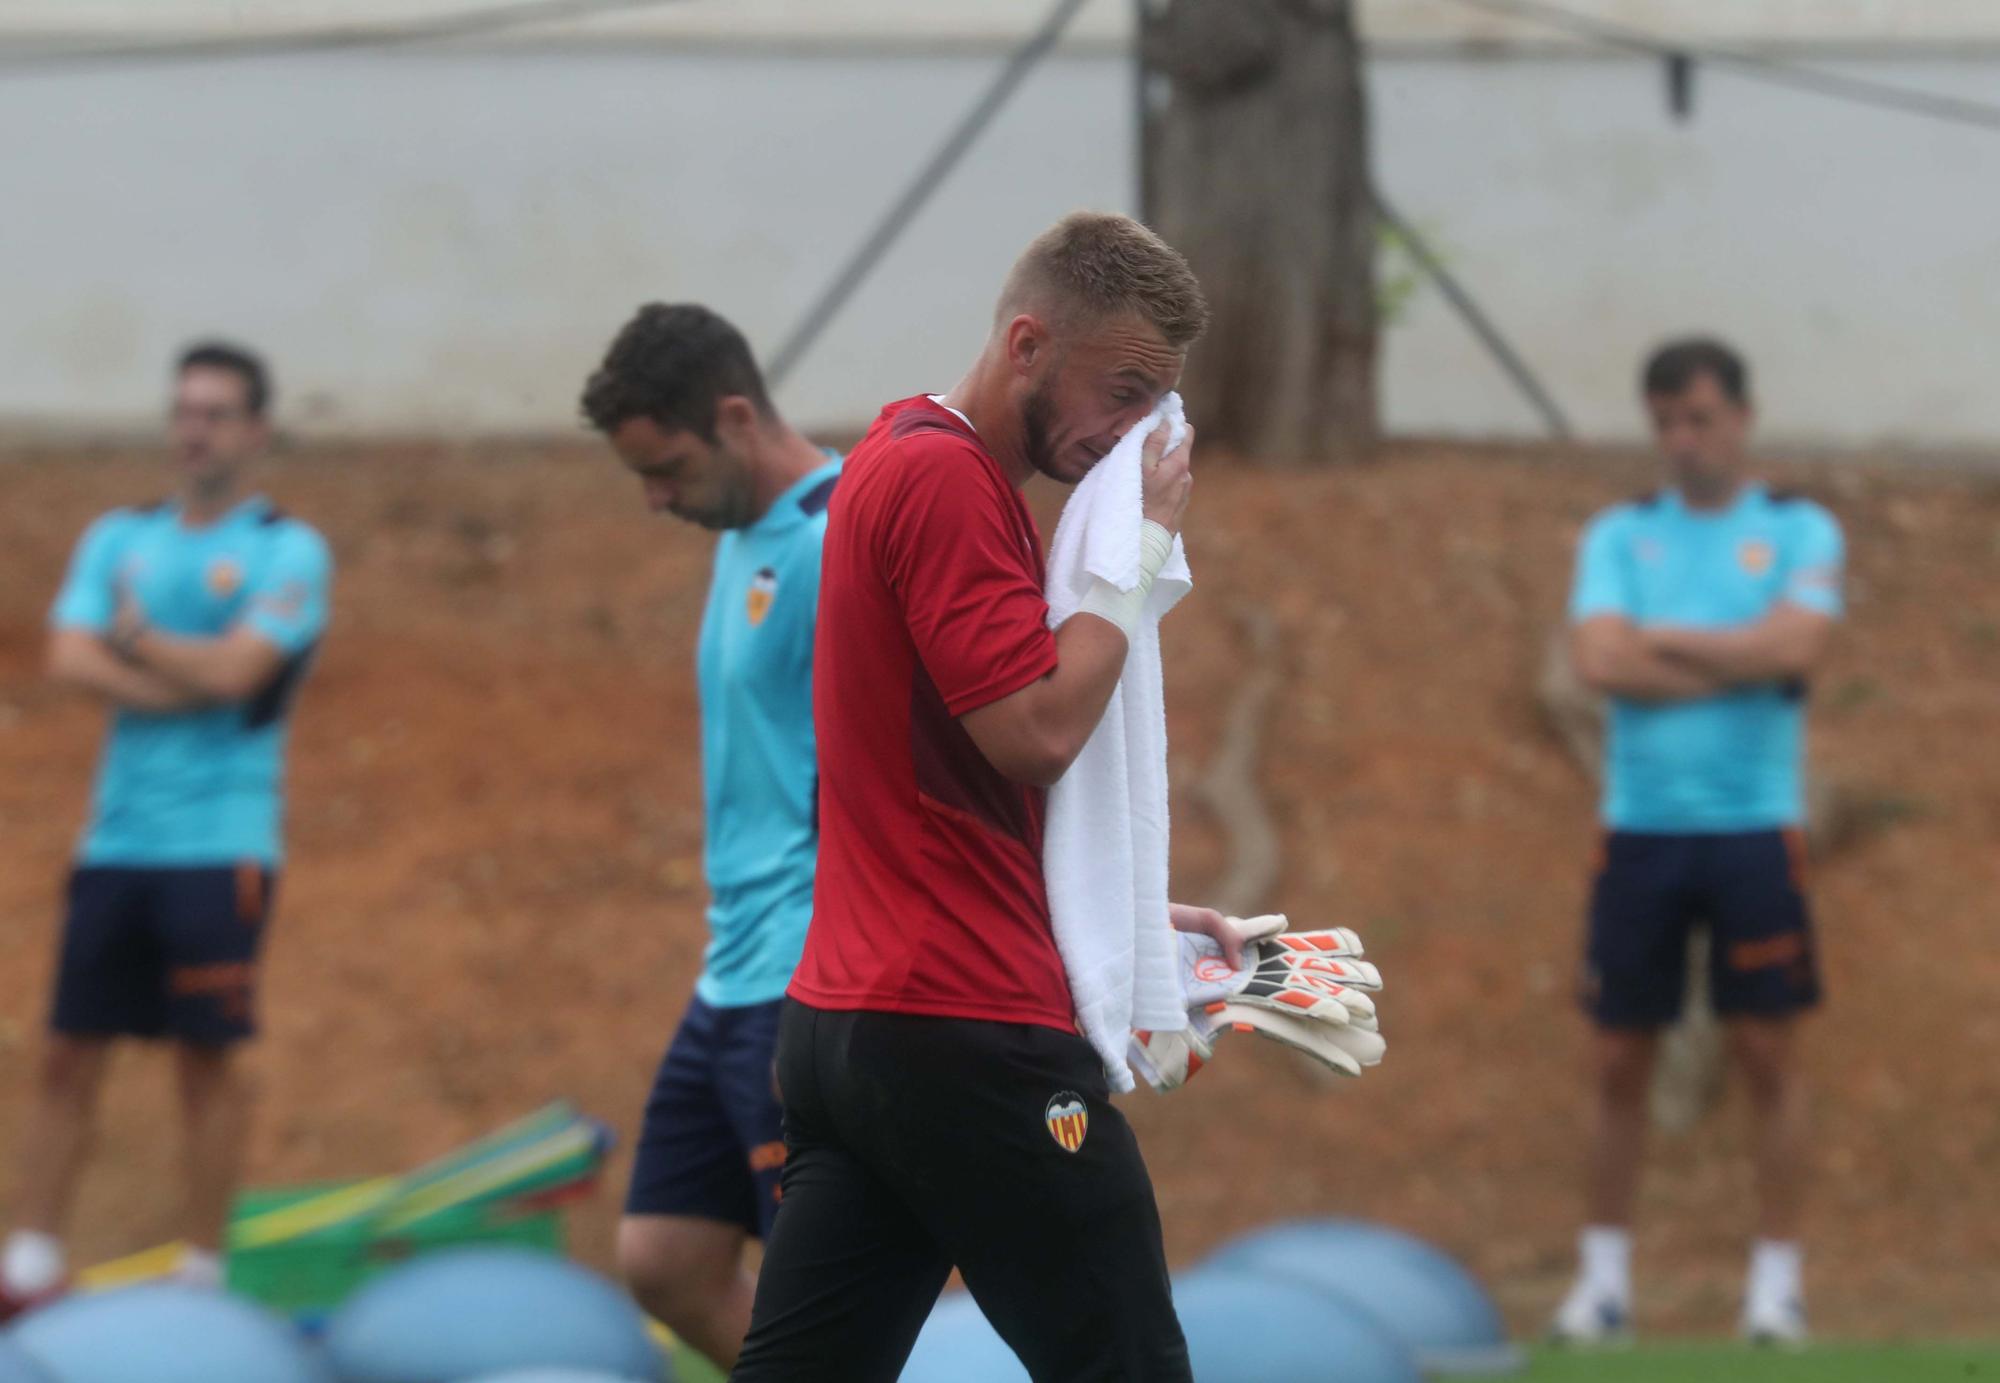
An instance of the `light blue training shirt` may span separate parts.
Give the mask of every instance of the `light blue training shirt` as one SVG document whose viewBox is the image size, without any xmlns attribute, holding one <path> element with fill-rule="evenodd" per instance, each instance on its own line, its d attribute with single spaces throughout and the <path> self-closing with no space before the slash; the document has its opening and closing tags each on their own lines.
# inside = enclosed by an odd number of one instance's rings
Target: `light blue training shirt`
<svg viewBox="0 0 2000 1383">
<path fill-rule="evenodd" d="M 1723 511 L 1694 510 L 1673 490 L 1605 510 L 1586 529 L 1578 556 L 1570 612 L 1573 622 L 1604 614 L 1621 614 L 1639 626 L 1672 625 L 1717 629 L 1756 623 L 1783 601 L 1832 617 L 1842 612 L 1843 537 L 1836 519 L 1815 503 L 1750 485 Z M 1759 831 L 1797 825 L 1803 820 L 1804 686 L 1775 685 L 1735 688 L 1714 696 L 1664 704 L 1612 698 L 1602 812 L 1605 825 L 1620 831 L 1685 834 Z"/>
<path fill-rule="evenodd" d="M 711 936 L 695 993 L 707 1004 L 731 1008 L 781 999 L 800 958 L 811 913 L 818 843 L 816 742 L 812 706 L 812 666 L 826 509 L 840 470 L 840 457 L 829 452 L 830 461 L 795 482 L 755 523 L 719 537 L 701 630 L 698 657 L 706 827 L 705 868 L 711 896 L 708 918 Z"/>
<path fill-rule="evenodd" d="M 106 633 L 112 628 L 120 586 L 129 591 L 151 626 L 168 635 L 217 638 L 243 623 L 283 652 L 286 661 L 270 685 L 244 702 L 166 714 L 123 709 L 115 711 L 96 780 L 92 813 L 79 847 L 79 864 L 100 866 L 223 866 L 255 861 L 274 867 L 282 858 L 283 776 L 288 713 L 328 618 L 332 559 L 318 532 L 254 497 L 206 525 L 188 526 L 177 503 L 113 511 L 99 518 L 81 538 L 51 613 L 51 625 Z"/>
</svg>

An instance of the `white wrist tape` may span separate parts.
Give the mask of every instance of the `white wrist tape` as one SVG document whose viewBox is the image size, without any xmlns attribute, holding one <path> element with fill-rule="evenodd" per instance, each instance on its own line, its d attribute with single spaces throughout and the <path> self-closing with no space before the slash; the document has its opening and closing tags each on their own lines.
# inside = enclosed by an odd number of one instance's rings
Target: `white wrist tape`
<svg viewBox="0 0 2000 1383">
<path fill-rule="evenodd" d="M 1148 519 L 1143 522 L 1140 537 L 1140 566 L 1138 582 L 1129 590 L 1121 590 L 1103 577 L 1094 577 L 1077 611 L 1095 615 L 1117 626 L 1129 639 L 1139 625 L 1152 584 L 1172 552 L 1173 535 L 1157 521 Z"/>
</svg>

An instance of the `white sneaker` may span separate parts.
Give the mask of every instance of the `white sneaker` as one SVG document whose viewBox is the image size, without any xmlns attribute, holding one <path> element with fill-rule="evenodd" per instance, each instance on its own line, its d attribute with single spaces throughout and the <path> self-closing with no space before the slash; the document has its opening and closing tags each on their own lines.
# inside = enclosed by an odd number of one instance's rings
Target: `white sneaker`
<svg viewBox="0 0 2000 1383">
<path fill-rule="evenodd" d="M 1755 1345 L 1786 1348 L 1801 1347 L 1808 1343 L 1809 1334 L 1802 1302 L 1796 1295 L 1746 1302 L 1740 1331 L 1746 1340 Z"/>
<path fill-rule="evenodd" d="M 1592 1283 L 1579 1279 L 1556 1313 L 1548 1332 L 1550 1343 L 1576 1347 L 1600 1347 L 1627 1344 L 1631 1338 L 1629 1302 Z"/>
</svg>

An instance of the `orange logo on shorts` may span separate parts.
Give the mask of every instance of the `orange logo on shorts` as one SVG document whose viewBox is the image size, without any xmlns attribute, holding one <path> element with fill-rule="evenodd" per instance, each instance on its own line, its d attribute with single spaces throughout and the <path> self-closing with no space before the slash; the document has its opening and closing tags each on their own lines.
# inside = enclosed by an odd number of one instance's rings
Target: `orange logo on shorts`
<svg viewBox="0 0 2000 1383">
<path fill-rule="evenodd" d="M 233 1018 L 248 1018 L 256 976 L 255 964 L 240 962 L 223 962 L 211 964 L 180 967 L 172 970 L 168 977 L 168 989 L 177 998 L 200 998 L 214 1000 L 224 1015 Z"/>
<path fill-rule="evenodd" d="M 1752 971 L 1782 966 L 1795 962 L 1803 956 L 1805 949 L 1805 939 L 1800 933 L 1785 933 L 1761 940 L 1737 942 L 1730 945 L 1727 955 L 1730 968 L 1737 971 Z"/>
<path fill-rule="evenodd" d="M 224 962 L 214 964 L 179 967 L 169 974 L 169 988 L 174 995 L 184 997 L 224 995 L 250 987 L 255 980 L 255 967 L 250 963 Z"/>
<path fill-rule="evenodd" d="M 749 1165 L 752 1172 L 760 1172 L 782 1168 L 786 1159 L 786 1146 L 781 1140 L 757 1145 L 749 1151 Z"/>
<path fill-rule="evenodd" d="M 1045 1109 L 1045 1122 L 1052 1137 L 1065 1151 L 1073 1153 L 1079 1150 L 1087 1136 L 1088 1122 L 1087 1108 L 1081 1097 L 1074 1092 L 1064 1091 L 1052 1097 Z"/>
</svg>

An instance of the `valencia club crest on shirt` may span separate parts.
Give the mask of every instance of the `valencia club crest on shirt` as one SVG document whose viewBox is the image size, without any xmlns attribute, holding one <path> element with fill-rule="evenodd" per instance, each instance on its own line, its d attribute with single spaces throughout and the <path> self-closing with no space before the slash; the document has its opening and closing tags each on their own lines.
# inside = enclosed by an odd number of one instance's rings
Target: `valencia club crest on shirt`
<svg viewBox="0 0 2000 1383">
<path fill-rule="evenodd" d="M 1067 1152 L 1074 1153 L 1080 1149 L 1087 1135 L 1088 1125 L 1088 1110 L 1082 1098 L 1074 1092 L 1063 1090 L 1050 1099 L 1045 1110 L 1045 1123 L 1052 1137 Z"/>
<path fill-rule="evenodd" d="M 205 582 L 210 593 L 218 599 L 230 599 L 242 588 L 245 573 L 240 563 L 229 557 L 217 557 L 208 564 L 205 574 Z"/>
<path fill-rule="evenodd" d="M 1738 551 L 1739 564 L 1746 573 L 1752 576 L 1763 576 L 1770 572 L 1775 562 L 1775 547 L 1770 541 L 1762 539 L 1746 539 L 1739 544 Z"/>
<path fill-rule="evenodd" d="M 746 605 L 747 618 L 752 628 L 760 625 L 767 615 L 775 598 L 778 586 L 777 573 L 773 568 L 764 567 L 757 572 L 750 583 Z"/>
</svg>

